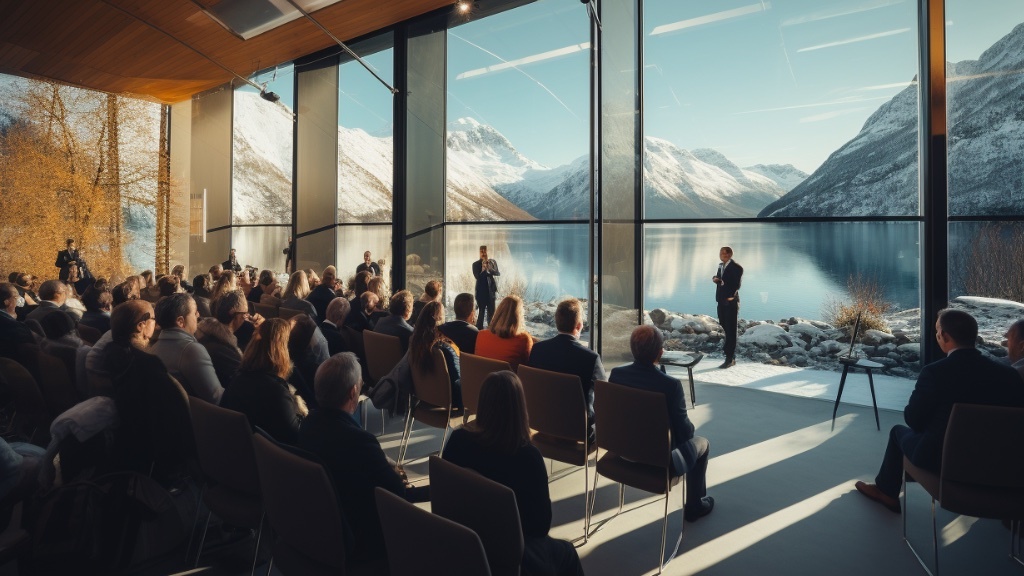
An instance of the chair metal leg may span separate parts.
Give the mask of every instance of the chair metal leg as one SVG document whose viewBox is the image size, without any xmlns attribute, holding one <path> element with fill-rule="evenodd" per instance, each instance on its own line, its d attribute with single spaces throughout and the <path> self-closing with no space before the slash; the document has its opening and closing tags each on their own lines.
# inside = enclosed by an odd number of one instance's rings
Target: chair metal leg
<svg viewBox="0 0 1024 576">
<path fill-rule="evenodd" d="M 271 576 L 271 574 L 273 567 L 273 556 L 271 556 L 270 561 L 269 559 L 267 571 L 265 576 Z"/>
<path fill-rule="evenodd" d="M 933 542 L 934 549 L 935 573 L 932 572 L 912 544 L 910 540 L 907 536 L 907 524 L 908 508 L 907 503 L 908 499 L 908 485 L 906 479 L 906 473 L 904 473 L 902 506 L 903 514 L 903 535 L 904 541 L 926 573 L 930 576 L 938 576 L 938 552 L 937 533 L 935 513 L 935 502 L 934 498 L 931 499 L 932 511 Z"/>
<path fill-rule="evenodd" d="M 364 399 L 360 401 L 361 419 L 362 428 L 364 431 L 367 430 L 367 418 L 368 414 L 367 401 Z"/>
<path fill-rule="evenodd" d="M 618 513 L 621 513 L 623 507 L 624 501 L 624 490 L 625 486 L 623 483 L 619 483 L 619 502 Z"/>
<path fill-rule="evenodd" d="M 1021 546 L 1020 542 L 1021 538 L 1021 526 L 1022 522 L 1020 519 L 1011 521 L 1011 551 L 1010 555 L 1013 560 L 1022 565 L 1024 565 L 1024 559 L 1021 558 Z"/>
<path fill-rule="evenodd" d="M 414 419 L 412 401 L 407 408 L 407 413 L 402 438 L 400 442 L 397 462 L 400 466 L 403 463 L 408 443 L 410 439 L 412 426 Z"/>
<path fill-rule="evenodd" d="M 257 532 L 252 566 L 250 576 L 255 576 L 255 569 L 257 564 L 261 540 L 263 530 L 265 522 L 266 512 L 264 511 L 261 515 L 259 526 Z"/>
<path fill-rule="evenodd" d="M 598 482 L 597 459 L 598 461 L 599 451 L 595 451 L 595 473 L 594 484 L 593 497 L 591 498 L 590 505 L 589 513 L 588 517 L 592 519 L 595 505 L 596 505 L 596 501 Z M 589 528 L 589 520 L 587 523 Z"/>
<path fill-rule="evenodd" d="M 589 512 L 591 508 L 590 503 L 591 496 L 589 482 L 589 454 L 585 454 L 584 476 L 585 482 L 585 495 L 584 511 L 585 515 L 584 532 L 584 544 L 588 543 L 590 519 L 590 514 Z"/>
<path fill-rule="evenodd" d="M 198 526 L 203 495 L 205 494 L 206 484 L 204 483 L 201 488 L 197 498 L 196 506 L 196 510 L 191 531 L 187 543 L 185 559 L 186 565 L 189 560 L 191 552 L 191 549 L 195 534 Z"/>
<path fill-rule="evenodd" d="M 197 568 L 200 559 L 212 514 L 212 512 L 208 512 L 207 518 L 205 522 L 198 548 L 197 550 L 196 557 L 193 568 Z"/>
<path fill-rule="evenodd" d="M 939 556 L 937 532 L 937 525 L 935 499 L 933 497 L 931 500 L 932 523 L 933 533 L 933 545 L 935 569 L 934 576 L 939 576 Z"/>
<path fill-rule="evenodd" d="M 658 574 L 661 574 L 664 567 L 667 563 L 664 559 L 668 522 L 669 490 L 666 488 L 665 499 L 663 521 L 661 543 L 658 560 Z"/>
<path fill-rule="evenodd" d="M 443 453 L 446 443 L 448 437 L 448 433 L 450 428 L 450 417 L 443 431 L 441 447 L 438 454 L 438 458 L 443 457 Z"/>
</svg>

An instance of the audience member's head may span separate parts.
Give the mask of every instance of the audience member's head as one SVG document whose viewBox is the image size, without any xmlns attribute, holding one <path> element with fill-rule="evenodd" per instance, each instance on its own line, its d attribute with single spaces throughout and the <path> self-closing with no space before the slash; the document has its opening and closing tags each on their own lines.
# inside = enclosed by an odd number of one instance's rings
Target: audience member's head
<svg viewBox="0 0 1024 576">
<path fill-rule="evenodd" d="M 311 291 L 308 280 L 307 273 L 301 269 L 291 274 L 287 285 L 281 298 L 285 300 L 292 298 L 305 299 Z"/>
<path fill-rule="evenodd" d="M 237 276 L 233 271 L 227 270 L 221 273 L 219 278 L 216 281 L 210 293 L 210 298 L 211 302 L 215 302 L 219 297 L 238 288 L 237 283 Z"/>
<path fill-rule="evenodd" d="M 379 299 L 376 294 L 366 291 L 361 295 L 360 300 L 363 312 L 366 314 L 370 314 L 375 311 L 379 303 Z"/>
<path fill-rule="evenodd" d="M 438 302 L 429 302 L 424 307 L 417 318 L 409 343 L 410 364 L 418 367 L 425 372 L 431 373 L 435 368 L 432 358 L 433 344 L 444 337 L 438 328 L 444 321 L 444 307 Z"/>
<path fill-rule="evenodd" d="M 184 265 L 178 264 L 173 267 L 171 274 L 178 277 L 180 279 L 184 280 L 185 269 Z"/>
<path fill-rule="evenodd" d="M 265 293 L 268 293 L 267 287 L 274 283 L 276 276 L 272 270 L 268 269 L 265 269 L 260 272 L 258 280 L 258 285 L 263 287 Z"/>
<path fill-rule="evenodd" d="M 219 280 L 220 276 L 224 270 L 222 264 L 215 264 L 209 268 L 208 272 L 212 280 L 215 281 Z"/>
<path fill-rule="evenodd" d="M 314 379 L 314 385 L 317 402 L 321 407 L 344 410 L 353 414 L 358 404 L 358 398 L 362 384 L 361 377 L 361 368 L 357 357 L 352 352 L 342 352 L 332 356 L 317 369 Z"/>
<path fill-rule="evenodd" d="M 425 297 L 432 301 L 440 301 L 443 288 L 441 281 L 437 280 L 431 280 L 425 285 L 424 292 Z"/>
<path fill-rule="evenodd" d="M 358 273 L 355 277 L 354 286 L 353 290 L 357 298 L 367 291 L 369 281 L 372 277 L 371 273 L 365 270 Z"/>
<path fill-rule="evenodd" d="M 456 319 L 471 323 L 476 319 L 473 317 L 475 313 L 475 300 L 473 295 L 469 293 L 460 293 L 455 298 L 453 306 Z"/>
<path fill-rule="evenodd" d="M 578 336 L 579 332 L 582 328 L 583 320 L 582 307 L 580 301 L 574 298 L 570 298 L 560 302 L 556 309 L 554 317 L 556 329 L 561 333 Z"/>
<path fill-rule="evenodd" d="M 337 271 L 335 266 L 331 265 L 326 267 L 323 271 L 321 279 L 321 283 L 325 285 L 333 290 L 336 289 L 337 277 Z"/>
<path fill-rule="evenodd" d="M 288 350 L 288 343 L 291 330 L 291 322 L 280 318 L 273 318 L 263 322 L 260 326 L 244 352 L 239 371 L 268 373 L 285 380 L 291 374 L 292 366 Z"/>
<path fill-rule="evenodd" d="M 143 288 L 149 288 L 155 284 L 154 279 L 153 272 L 150 270 L 145 270 L 139 274 L 143 280 Z"/>
<path fill-rule="evenodd" d="M 210 294 L 209 293 L 213 285 L 212 277 L 209 273 L 206 273 L 195 276 L 192 283 L 194 288 L 202 293 Z"/>
<path fill-rule="evenodd" d="M 113 310 L 111 316 L 111 336 L 114 343 L 122 347 L 133 346 L 144 349 L 148 346 L 149 340 L 152 336 L 156 325 L 152 306 L 149 302 L 139 299 L 135 299 L 116 306 Z"/>
<path fill-rule="evenodd" d="M 225 293 L 218 301 L 214 308 L 213 313 L 217 321 L 230 327 L 233 333 L 245 320 L 248 313 L 248 302 L 243 293 L 239 290 Z"/>
<path fill-rule="evenodd" d="M 316 273 L 311 267 L 305 270 L 310 290 L 314 289 L 319 285 L 321 281 L 319 277 Z"/>
<path fill-rule="evenodd" d="M 329 304 L 326 310 L 326 319 L 336 326 L 341 327 L 351 310 L 351 304 L 346 298 L 334 298 Z"/>
<path fill-rule="evenodd" d="M 15 284 L 22 273 L 18 272 L 11 272 L 8 277 L 8 283 L 13 284 Z"/>
<path fill-rule="evenodd" d="M 180 329 L 193 336 L 198 326 L 199 315 L 196 304 L 192 296 L 186 293 L 177 293 L 163 299 L 156 305 L 154 314 L 157 324 L 164 330 L 176 328 Z"/>
<path fill-rule="evenodd" d="M 118 285 L 112 290 L 113 302 L 115 306 L 124 302 L 141 298 L 142 277 L 138 276 L 129 276 L 124 282 Z"/>
<path fill-rule="evenodd" d="M 180 292 L 185 292 L 181 286 L 181 281 L 179 277 L 175 275 L 167 275 L 160 278 L 157 284 L 159 290 L 159 294 L 161 298 L 167 297 Z"/>
<path fill-rule="evenodd" d="M 375 276 L 367 282 L 367 290 L 376 294 L 379 300 L 378 305 L 379 309 L 388 309 L 390 306 L 390 292 L 382 276 Z"/>
<path fill-rule="evenodd" d="M 65 284 L 59 280 L 46 280 L 40 287 L 39 292 L 39 296 L 42 300 L 52 302 L 59 306 L 64 304 L 68 295 L 68 290 Z"/>
<path fill-rule="evenodd" d="M 39 321 L 47 340 L 54 341 L 58 341 L 69 335 L 77 337 L 75 320 L 67 313 L 60 309 L 52 310 L 43 316 Z"/>
<path fill-rule="evenodd" d="M 7 283 L 2 283 L 0 286 L 0 298 L 2 298 L 3 309 L 11 316 L 15 316 L 19 295 L 17 288 L 13 284 Z"/>
<path fill-rule="evenodd" d="M 110 291 L 105 290 L 99 281 L 97 281 L 94 285 L 87 288 L 82 297 L 82 302 L 88 312 L 110 312 L 113 306 L 113 297 Z"/>
<path fill-rule="evenodd" d="M 483 446 L 505 454 L 511 454 L 530 443 L 529 417 L 521 381 L 513 371 L 503 370 L 489 374 L 483 381 L 479 396 L 477 418 L 468 425 Z"/>
<path fill-rule="evenodd" d="M 505 297 L 498 305 L 488 326 L 489 330 L 500 338 L 510 338 L 526 331 L 525 330 L 524 308 L 520 297 L 513 295 Z"/>
<path fill-rule="evenodd" d="M 630 349 L 636 363 L 643 364 L 653 364 L 659 360 L 662 354 L 663 348 L 663 336 L 660 330 L 651 325 L 641 325 L 634 329 L 630 337 Z"/>
<path fill-rule="evenodd" d="M 16 278 L 16 282 L 12 282 L 22 289 L 26 290 L 30 290 L 32 288 L 32 284 L 35 279 L 33 275 L 26 273 L 14 273 L 17 274 Z"/>
<path fill-rule="evenodd" d="M 968 312 L 948 308 L 939 311 L 936 323 L 936 337 L 942 351 L 947 353 L 957 348 L 975 348 L 979 328 L 977 322 Z"/>
<path fill-rule="evenodd" d="M 407 320 L 410 318 L 413 308 L 413 297 L 411 293 L 405 289 L 394 294 L 391 299 L 389 307 L 389 312 L 394 315 L 401 317 Z"/>
<path fill-rule="evenodd" d="M 314 335 L 317 329 L 316 324 L 308 314 L 298 314 L 290 319 L 292 325 L 288 345 L 289 353 L 293 363 L 297 363 L 306 353 L 310 346 Z"/>
<path fill-rule="evenodd" d="M 1024 319 L 1017 321 L 1011 325 L 1005 336 L 1007 338 L 1008 358 L 1013 365 L 1024 358 Z"/>
</svg>

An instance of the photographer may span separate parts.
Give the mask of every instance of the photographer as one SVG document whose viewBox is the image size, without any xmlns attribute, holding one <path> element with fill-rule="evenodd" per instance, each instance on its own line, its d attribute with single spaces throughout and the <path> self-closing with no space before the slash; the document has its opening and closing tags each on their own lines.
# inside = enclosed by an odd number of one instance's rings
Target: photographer
<svg viewBox="0 0 1024 576">
<path fill-rule="evenodd" d="M 236 253 L 236 249 L 232 248 L 231 247 L 228 259 L 222 263 L 223 270 L 228 271 L 232 271 L 237 274 L 241 272 L 242 268 L 237 259 Z"/>
</svg>

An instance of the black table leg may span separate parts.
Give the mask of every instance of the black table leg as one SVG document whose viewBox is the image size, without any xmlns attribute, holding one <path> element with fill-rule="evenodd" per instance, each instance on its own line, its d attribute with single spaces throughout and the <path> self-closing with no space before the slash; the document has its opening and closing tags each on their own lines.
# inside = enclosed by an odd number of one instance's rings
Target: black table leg
<svg viewBox="0 0 1024 576">
<path fill-rule="evenodd" d="M 688 366 L 687 369 L 688 371 L 689 381 L 691 400 L 692 407 L 696 407 L 696 401 L 694 384 L 694 380 L 692 370 L 692 366 Z"/>
<path fill-rule="evenodd" d="M 872 370 L 869 367 L 866 371 L 869 379 L 869 384 L 872 397 L 873 406 L 876 423 L 876 427 L 879 432 L 880 430 L 880 426 L 874 387 L 873 384 Z"/>
<path fill-rule="evenodd" d="M 834 407 L 832 419 L 832 425 L 831 430 L 834 431 L 834 424 L 838 408 L 845 384 L 846 377 L 848 372 L 849 366 L 844 365 L 838 392 Z"/>
</svg>

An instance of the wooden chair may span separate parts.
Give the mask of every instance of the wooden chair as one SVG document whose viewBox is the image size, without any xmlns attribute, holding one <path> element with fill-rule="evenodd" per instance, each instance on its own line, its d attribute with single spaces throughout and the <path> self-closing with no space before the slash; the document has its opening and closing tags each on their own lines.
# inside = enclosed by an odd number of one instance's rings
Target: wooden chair
<svg viewBox="0 0 1024 576">
<path fill-rule="evenodd" d="M 378 512 L 385 540 L 391 576 L 448 576 L 452 574 L 463 576 L 491 576 L 486 554 L 480 539 L 473 530 L 450 520 L 423 510 L 378 486 L 375 491 Z"/>
<path fill-rule="evenodd" d="M 97 329 L 87 325 L 79 323 L 77 326 L 77 331 L 83 342 L 84 342 L 92 346 L 103 336 Z"/>
<path fill-rule="evenodd" d="M 0 356 L 0 373 L 6 382 L 6 390 L 10 397 L 10 407 L 13 411 L 11 429 L 7 432 L 15 432 L 24 436 L 29 442 L 45 446 L 49 441 L 49 426 L 53 419 L 47 408 L 44 398 L 35 380 L 27 369 L 16 361 Z"/>
<path fill-rule="evenodd" d="M 464 352 L 460 355 L 461 385 L 464 408 L 463 419 L 464 425 L 468 420 L 469 415 L 476 414 L 480 393 L 484 379 L 493 372 L 505 370 L 511 370 L 511 366 L 506 362 Z"/>
<path fill-rule="evenodd" d="M 515 494 L 510 488 L 487 478 L 472 470 L 460 467 L 435 456 L 430 456 L 429 467 L 431 508 L 433 513 L 468 527 L 478 535 L 484 547 L 492 575 L 497 576 L 518 576 L 524 550 L 524 541 Z"/>
<path fill-rule="evenodd" d="M 932 527 L 935 573 L 939 573 L 939 554 L 935 507 L 936 501 L 944 509 L 959 514 L 976 517 L 1007 520 L 1011 521 L 1010 557 L 1023 564 L 1019 552 L 1021 518 L 1024 518 L 1024 451 L 1018 449 L 1024 439 L 1024 408 L 1019 408 L 966 404 L 955 404 L 950 415 L 943 446 L 941 470 L 939 475 L 916 466 L 904 456 L 903 517 L 903 538 L 927 573 L 933 574 L 907 538 L 907 480 L 916 480 L 932 499 Z"/>
<path fill-rule="evenodd" d="M 244 414 L 208 403 L 196 397 L 188 397 L 199 465 L 206 479 L 201 494 L 204 502 L 209 510 L 196 553 L 195 566 L 198 566 L 211 516 L 215 514 L 230 525 L 257 529 L 257 535 L 252 567 L 254 573 L 257 560 L 265 515 L 259 474 L 250 425 Z"/>
<path fill-rule="evenodd" d="M 641 390 L 604 381 L 595 381 L 595 418 L 599 423 L 596 440 L 599 454 L 602 449 L 607 452 L 598 458 L 595 470 L 595 492 L 599 474 L 619 483 L 619 513 L 622 509 L 625 484 L 652 493 L 665 494 L 665 502 L 658 570 L 659 574 L 678 551 L 683 535 L 682 530 L 674 550 L 666 561 L 665 554 L 670 489 L 683 477 L 673 477 L 670 472 L 672 442 L 665 397 L 662 393 Z M 685 502 L 685 482 L 682 482 L 683 502 Z"/>
<path fill-rule="evenodd" d="M 596 445 L 589 442 L 589 428 L 587 420 L 587 408 L 579 376 L 534 368 L 521 364 L 516 371 L 523 385 L 531 429 L 536 431 L 532 440 L 544 457 L 584 468 L 585 495 L 584 510 L 584 543 L 588 541 L 592 492 L 589 485 L 589 455 L 596 452 Z"/>
<path fill-rule="evenodd" d="M 368 329 L 362 332 L 361 340 L 366 362 L 367 369 L 372 381 L 368 383 L 367 389 L 373 388 L 379 380 L 389 374 L 392 370 L 401 360 L 404 354 L 399 337 L 374 332 Z M 367 411 L 367 397 L 363 395 L 360 399 L 360 405 L 362 412 L 362 420 L 365 426 Z M 381 433 L 383 436 L 385 421 L 385 411 L 381 409 Z"/>
<path fill-rule="evenodd" d="M 461 415 L 461 409 L 453 407 L 450 377 L 443 354 L 438 348 L 434 348 L 431 355 L 433 362 L 434 370 L 427 374 L 415 366 L 410 366 L 413 384 L 413 396 L 406 417 L 405 430 L 400 446 L 398 462 L 401 465 L 405 458 L 414 422 L 419 421 L 429 426 L 443 430 L 442 440 L 439 455 L 443 454 L 452 417 Z"/>
<path fill-rule="evenodd" d="M 267 319 L 274 318 L 278 318 L 278 310 L 279 310 L 277 306 L 266 305 L 257 303 L 253 303 L 253 307 L 256 313 Z"/>
</svg>

